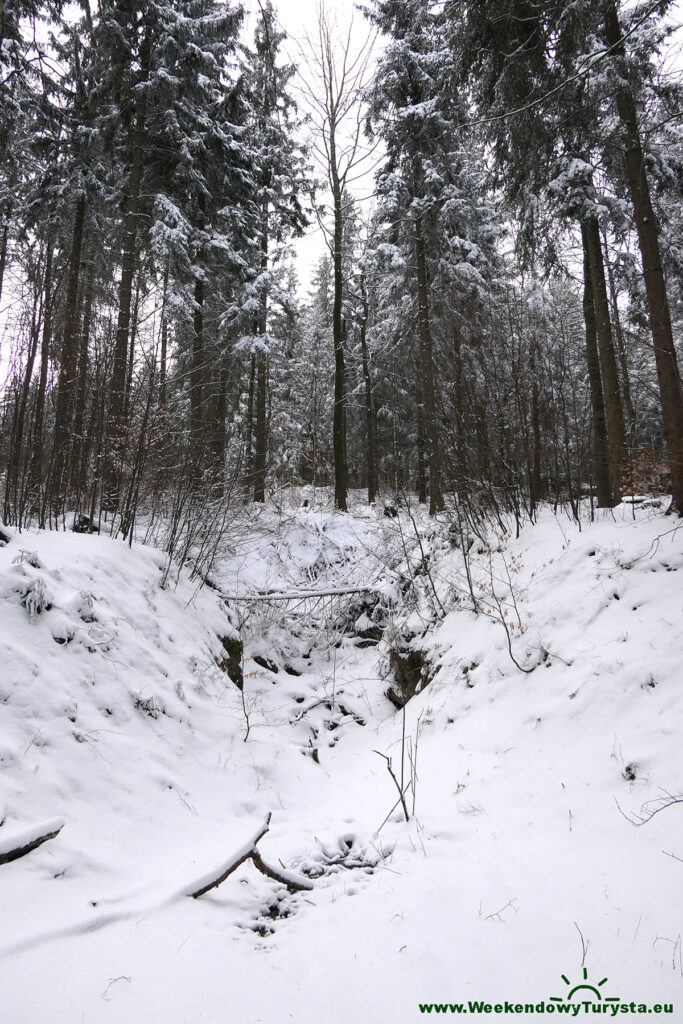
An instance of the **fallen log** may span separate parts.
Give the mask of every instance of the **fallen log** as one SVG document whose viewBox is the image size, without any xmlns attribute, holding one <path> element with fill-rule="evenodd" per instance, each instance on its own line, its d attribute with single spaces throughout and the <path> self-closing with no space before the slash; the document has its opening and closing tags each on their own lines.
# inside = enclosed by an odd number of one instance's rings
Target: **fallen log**
<svg viewBox="0 0 683 1024">
<path fill-rule="evenodd" d="M 64 826 L 64 821 L 60 818 L 54 818 L 30 827 L 19 833 L 11 834 L 6 837 L 0 836 L 0 864 L 11 862 L 26 855 L 47 841 L 56 837 Z"/>
</svg>

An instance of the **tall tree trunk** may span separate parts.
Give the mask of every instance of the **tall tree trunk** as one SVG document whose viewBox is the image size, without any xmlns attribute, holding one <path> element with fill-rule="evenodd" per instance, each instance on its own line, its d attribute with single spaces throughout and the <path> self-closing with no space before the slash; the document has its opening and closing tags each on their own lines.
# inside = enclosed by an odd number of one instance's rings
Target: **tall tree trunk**
<svg viewBox="0 0 683 1024">
<path fill-rule="evenodd" d="M 612 334 L 599 227 L 596 217 L 589 217 L 582 225 L 582 236 L 589 261 L 596 323 L 604 402 L 606 415 L 612 492 L 612 502 L 615 506 L 620 501 L 625 447 L 625 429 L 616 358 Z"/>
<path fill-rule="evenodd" d="M 451 322 L 451 337 L 454 354 L 455 369 L 454 394 L 456 429 L 456 449 L 457 489 L 458 497 L 465 497 L 468 493 L 467 464 L 467 458 L 465 434 L 465 398 L 464 375 L 461 335 L 453 315 Z"/>
<path fill-rule="evenodd" d="M 372 504 L 376 499 L 378 488 L 378 479 L 376 459 L 376 422 L 367 338 L 367 328 L 369 313 L 365 276 L 364 271 L 360 277 L 360 285 L 362 306 L 360 324 L 360 335 L 362 366 L 365 396 L 366 442 L 366 463 L 367 475 L 368 503 Z"/>
<path fill-rule="evenodd" d="M 83 314 L 80 338 L 78 368 L 78 382 L 73 430 L 74 440 L 74 448 L 71 469 L 71 479 L 72 487 L 80 492 L 81 486 L 85 478 L 85 439 L 84 435 L 89 359 L 89 346 L 95 276 L 94 261 L 90 259 L 86 282 Z"/>
<path fill-rule="evenodd" d="M 256 334 L 263 340 L 257 357 L 256 378 L 256 417 L 254 439 L 254 458 L 253 475 L 254 489 L 253 500 L 262 504 L 265 500 L 265 484 L 268 436 L 267 404 L 268 400 L 268 358 L 263 346 L 266 342 L 268 323 L 268 291 L 264 288 L 260 298 L 260 308 L 256 325 Z M 260 270 L 264 276 L 268 267 L 268 239 L 269 225 L 267 202 L 261 213 L 261 247 Z"/>
<path fill-rule="evenodd" d="M 130 328 L 130 333 L 128 347 L 126 379 L 124 401 L 124 417 L 128 423 L 131 407 L 131 401 L 136 339 L 139 315 L 140 293 L 140 278 L 138 274 L 135 290 L 135 297 L 133 305 L 133 311 Z"/>
<path fill-rule="evenodd" d="M 82 245 L 84 230 L 86 206 L 85 192 L 80 192 L 76 205 L 66 287 L 63 334 L 55 413 L 54 439 L 50 483 L 50 492 L 52 506 L 56 514 L 63 503 L 66 484 L 65 471 L 72 445 L 71 434 L 77 384 L 79 324 L 78 309 L 78 298 Z"/>
<path fill-rule="evenodd" d="M 215 366 L 213 387 L 214 397 L 212 412 L 211 446 L 212 464 L 212 477 L 216 492 L 221 494 L 223 490 L 226 443 L 226 424 L 227 373 L 225 367 L 219 363 Z"/>
<path fill-rule="evenodd" d="M 146 141 L 145 133 L 147 105 L 147 89 L 137 91 L 135 119 L 131 142 L 131 169 L 128 184 L 121 256 L 121 277 L 119 282 L 117 327 L 111 380 L 109 412 L 104 457 L 102 505 L 105 511 L 116 512 L 119 502 L 126 431 L 124 408 L 132 293 L 137 253 L 137 230 Z M 149 75 L 151 52 L 151 38 L 146 34 L 140 49 L 141 81 L 146 81 Z"/>
<path fill-rule="evenodd" d="M 256 357 L 253 351 L 250 357 L 247 411 L 246 463 L 245 470 L 247 495 L 251 493 L 251 488 L 253 477 L 253 443 L 254 421 L 254 406 L 256 375 Z"/>
<path fill-rule="evenodd" d="M 254 485 L 253 501 L 261 503 L 265 501 L 265 480 L 267 445 L 267 408 L 268 358 L 261 350 L 258 355 L 256 365 L 256 409 L 254 439 L 253 479 Z"/>
<path fill-rule="evenodd" d="M 593 427 L 593 470 L 597 491 L 598 507 L 612 507 L 612 490 L 610 476 L 610 466 L 606 420 L 597 339 L 597 328 L 594 304 L 591 267 L 586 237 L 583 241 L 584 253 L 583 257 L 584 277 L 583 308 L 586 336 L 586 352 L 590 389 Z"/>
<path fill-rule="evenodd" d="M 52 292 L 52 271 L 53 253 L 51 243 L 48 242 L 45 273 L 43 319 L 41 345 L 41 359 L 35 411 L 30 474 L 31 478 L 32 509 L 40 513 L 40 526 L 44 526 L 44 512 L 40 507 L 40 493 L 43 476 L 43 434 L 49 360 L 49 354 L 52 326 L 52 315 L 54 296 Z"/>
<path fill-rule="evenodd" d="M 3 215 L 2 235 L 0 239 L 0 300 L 2 296 L 5 268 L 6 266 L 11 210 L 11 203 L 7 201 Z"/>
<path fill-rule="evenodd" d="M 660 250 L 657 224 L 652 204 L 633 93 L 628 81 L 624 43 L 614 0 L 603 0 L 606 40 L 612 51 L 617 67 L 616 103 L 625 138 L 625 161 L 640 248 L 662 409 L 662 415 L 672 482 L 672 509 L 683 515 L 683 397 L 673 338 L 666 285 Z"/>
<path fill-rule="evenodd" d="M 537 504 L 542 498 L 541 459 L 541 432 L 539 386 L 537 370 L 537 340 L 532 339 L 529 352 L 529 367 L 532 380 L 532 392 L 531 419 L 533 446 L 532 457 L 531 484 L 531 504 L 532 512 L 535 512 Z"/>
<path fill-rule="evenodd" d="M 20 526 L 22 522 L 22 502 L 19 495 L 22 457 L 24 448 L 24 425 L 40 330 L 40 323 L 44 299 L 44 275 L 38 274 L 39 280 L 35 282 L 27 361 L 21 388 L 15 402 L 15 409 L 10 437 L 10 447 L 6 475 L 4 505 L 4 518 L 6 522 L 12 521 Z"/>
<path fill-rule="evenodd" d="M 160 358 L 159 375 L 159 410 L 164 411 L 166 407 L 167 396 L 166 392 L 167 380 L 168 325 L 167 312 L 168 268 L 164 269 L 161 323 Z"/>
<path fill-rule="evenodd" d="M 473 397 L 474 405 L 474 419 L 479 478 L 480 483 L 488 483 L 492 480 L 491 463 L 491 452 L 488 427 L 485 396 L 476 389 Z"/>
<path fill-rule="evenodd" d="M 616 349 L 621 371 L 621 382 L 629 439 L 632 440 L 635 427 L 635 410 L 633 404 L 625 341 L 618 305 L 618 299 L 612 267 L 607 256 L 606 239 L 605 240 L 605 262 L 609 287 L 611 307 L 616 344 Z"/>
<path fill-rule="evenodd" d="M 429 316 L 429 302 L 427 264 L 421 217 L 417 216 L 415 224 L 415 251 L 416 255 L 419 326 L 425 435 L 430 477 L 430 516 L 444 509 L 444 503 L 441 488 L 441 466 L 435 394 L 432 340 Z"/>
<path fill-rule="evenodd" d="M 337 181 L 333 191 L 334 215 L 334 234 L 333 255 L 334 277 L 333 316 L 333 341 L 335 361 L 333 427 L 333 443 L 335 490 L 335 507 L 341 511 L 347 511 L 348 472 L 346 463 L 345 412 L 346 401 L 344 339 L 342 316 L 343 278 L 342 258 L 343 254 L 343 219 L 341 187 Z M 336 155 L 333 159 L 335 180 L 336 178 Z"/>
<path fill-rule="evenodd" d="M 204 386 L 205 364 L 204 325 L 204 283 L 201 275 L 195 278 L 194 299 L 193 332 L 189 381 L 190 389 L 190 432 L 192 445 L 196 460 L 195 464 L 198 476 L 201 476 L 204 439 Z"/>
<path fill-rule="evenodd" d="M 427 498 L 427 481 L 425 455 L 425 439 L 424 406 L 421 383 L 421 369 L 419 360 L 416 360 L 415 369 L 416 430 L 417 470 L 417 492 L 419 504 L 426 504 Z"/>
</svg>

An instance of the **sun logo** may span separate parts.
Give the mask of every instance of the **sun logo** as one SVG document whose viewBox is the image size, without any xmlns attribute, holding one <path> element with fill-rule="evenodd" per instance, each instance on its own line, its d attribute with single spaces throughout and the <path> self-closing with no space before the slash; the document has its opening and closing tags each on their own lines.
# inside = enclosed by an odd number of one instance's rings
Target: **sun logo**
<svg viewBox="0 0 683 1024">
<path fill-rule="evenodd" d="M 551 1001 L 556 1002 L 572 1001 L 576 993 L 591 993 L 597 1001 L 603 1001 L 603 998 L 606 1003 L 615 1002 L 620 1002 L 619 997 L 603 997 L 600 988 L 609 980 L 606 977 L 597 983 L 597 986 L 588 983 L 588 972 L 586 968 L 583 968 L 583 976 L 582 983 L 573 986 L 569 979 L 565 975 L 561 975 L 562 980 L 571 990 L 563 997 L 550 997 Z M 585 1001 L 580 998 L 579 1001 Z"/>
</svg>

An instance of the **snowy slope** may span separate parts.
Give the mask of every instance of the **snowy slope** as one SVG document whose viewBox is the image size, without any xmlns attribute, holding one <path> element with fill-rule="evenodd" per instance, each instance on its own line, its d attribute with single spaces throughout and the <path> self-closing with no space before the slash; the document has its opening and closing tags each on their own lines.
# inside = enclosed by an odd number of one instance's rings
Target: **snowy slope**
<svg viewBox="0 0 683 1024">
<path fill-rule="evenodd" d="M 425 596 L 395 608 L 393 630 L 411 630 L 438 672 L 406 708 L 406 735 L 419 733 L 415 817 L 407 824 L 392 809 L 397 796 L 382 754 L 400 771 L 402 717 L 387 699 L 387 643 L 366 647 L 310 614 L 285 621 L 270 613 L 248 624 L 244 699 L 214 661 L 231 626 L 216 595 L 183 579 L 176 590 L 159 590 L 161 555 L 102 538 L 55 534 L 16 534 L 0 552 L 0 845 L 57 816 L 66 822 L 59 835 L 25 857 L 0 867 L 2 1024 L 120 1021 L 343 1022 L 350 1018 L 405 1023 L 423 1018 L 417 1003 L 507 999 L 527 1003 L 566 995 L 562 977 L 608 978 L 609 995 L 648 1004 L 673 1001 L 682 1020 L 683 812 L 672 806 L 638 829 L 625 818 L 665 792 L 683 794 L 681 655 L 683 648 L 683 529 L 654 509 L 624 508 L 582 528 L 548 514 L 514 540 L 506 536 L 472 548 L 470 570 L 481 611 L 474 614 L 464 584 L 462 553 L 448 542 L 448 529 L 418 521 L 434 589 L 446 615 L 431 624 Z M 412 524 L 367 513 L 341 516 L 308 507 L 283 518 L 266 509 L 215 572 L 224 590 L 377 582 L 394 595 L 416 549 Z M 245 864 L 219 888 L 194 901 L 183 895 L 191 882 L 225 862 L 252 834 L 268 811 L 274 818 L 259 848 L 272 862 L 309 875 L 315 888 L 292 896 Z M 514 624 L 511 660 L 498 606 Z M 265 654 L 274 671 L 252 659 Z"/>
</svg>

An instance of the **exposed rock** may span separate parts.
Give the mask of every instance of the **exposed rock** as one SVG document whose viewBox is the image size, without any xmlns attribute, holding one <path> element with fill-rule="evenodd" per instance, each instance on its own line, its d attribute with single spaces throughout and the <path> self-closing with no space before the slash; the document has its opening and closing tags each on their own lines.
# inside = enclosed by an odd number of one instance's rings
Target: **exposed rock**
<svg viewBox="0 0 683 1024">
<path fill-rule="evenodd" d="M 389 663 L 394 676 L 394 683 L 386 690 L 386 695 L 397 708 L 403 708 L 412 697 L 423 689 L 430 681 L 433 675 L 429 665 L 425 651 L 412 645 L 412 637 L 397 637 L 389 651 Z"/>
<path fill-rule="evenodd" d="M 219 636 L 222 645 L 226 656 L 217 659 L 217 663 L 220 669 L 225 672 L 236 686 L 241 690 L 243 689 L 243 674 L 242 670 L 243 652 L 243 644 L 239 636 Z"/>
</svg>

